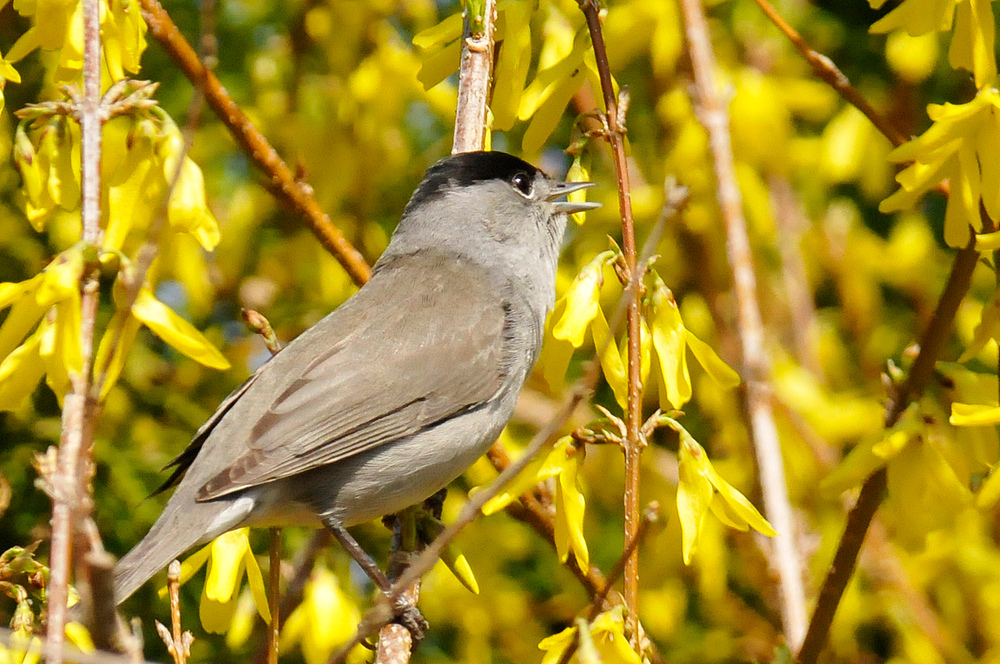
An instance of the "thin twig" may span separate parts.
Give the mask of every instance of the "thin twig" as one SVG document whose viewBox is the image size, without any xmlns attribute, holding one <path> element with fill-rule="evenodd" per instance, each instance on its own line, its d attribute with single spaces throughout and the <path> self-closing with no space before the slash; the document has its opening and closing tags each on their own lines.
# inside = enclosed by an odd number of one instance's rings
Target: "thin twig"
<svg viewBox="0 0 1000 664">
<path fill-rule="evenodd" d="M 883 468 L 871 475 L 865 482 L 855 505 L 848 514 L 847 522 L 836 553 L 819 593 L 816 606 L 804 640 L 796 658 L 798 664 L 814 664 L 826 642 L 831 624 L 840 600 L 856 565 L 858 554 L 876 510 L 883 500 L 887 484 L 887 471 Z M 934 366 L 950 336 L 955 314 L 971 283 L 972 273 L 980 256 L 971 244 L 956 255 L 949 278 L 932 318 L 920 339 L 918 354 L 905 381 L 891 395 L 886 407 L 885 428 L 896 424 L 910 402 L 920 397 L 933 375 Z"/>
<path fill-rule="evenodd" d="M 628 167 L 625 151 L 625 117 L 626 104 L 620 104 L 616 98 L 604 41 L 597 0 L 578 0 L 578 4 L 586 19 L 592 43 L 606 111 L 607 125 L 606 139 L 611 147 L 615 166 L 622 226 L 622 244 L 626 271 L 629 276 L 636 271 L 636 248 Z M 625 445 L 624 542 L 635 541 L 640 521 L 640 509 L 639 502 L 641 453 L 645 443 L 639 434 L 642 422 L 641 339 L 639 301 L 642 288 L 637 288 L 628 304 L 627 315 L 628 362 L 628 390 Z M 625 603 L 628 610 L 628 621 L 634 644 L 638 648 L 638 574 L 638 552 L 634 551 L 626 560 L 624 590 Z M 628 95 L 623 88 L 622 95 Z"/>
<path fill-rule="evenodd" d="M 298 553 L 292 564 L 293 572 L 277 611 L 272 610 L 272 617 L 278 616 L 279 626 L 284 623 L 280 618 L 289 616 L 302 601 L 304 588 L 315 565 L 316 560 L 329 543 L 331 536 L 330 531 L 324 528 L 316 531 L 310 539 L 308 544 Z M 251 660 L 252 664 L 265 664 L 269 655 L 269 640 L 264 640 L 261 644 Z"/>
<path fill-rule="evenodd" d="M 268 664 L 278 664 L 280 629 L 280 605 L 281 553 L 281 528 L 273 527 L 269 529 L 270 535 L 269 566 L 269 592 L 268 599 L 271 618 L 271 623 L 268 630 Z"/>
<path fill-rule="evenodd" d="M 859 92 L 853 87 L 848 79 L 830 58 L 813 50 L 802 37 L 774 8 L 767 0 L 755 0 L 765 14 L 779 30 L 784 33 L 812 67 L 817 76 L 833 88 L 841 97 L 861 111 L 883 135 L 891 141 L 895 147 L 907 141 L 906 137 L 897 130 L 888 119 L 875 110 Z"/>
<path fill-rule="evenodd" d="M 488 103 L 491 87 L 494 56 L 494 32 L 496 16 L 496 0 L 485 0 L 481 3 L 464 2 L 463 20 L 464 24 L 459 81 L 459 86 L 452 154 L 485 149 L 486 140 Z M 481 5 L 483 16 L 479 17 L 470 15 L 477 5 Z"/>
<path fill-rule="evenodd" d="M 157 0 L 139 0 L 150 34 L 158 41 L 178 67 L 196 86 L 204 79 L 206 100 L 239 145 L 254 164 L 264 172 L 268 189 L 280 201 L 303 219 L 320 242 L 341 264 L 356 284 L 364 284 L 370 276 L 370 269 L 363 257 L 333 224 L 315 199 L 311 187 L 297 179 L 292 171 L 254 125 L 213 74 L 205 66 Z"/>
<path fill-rule="evenodd" d="M 699 120 L 707 129 L 717 183 L 718 198 L 726 226 L 726 247 L 736 295 L 744 380 L 754 448 L 757 458 L 766 514 L 778 534 L 773 541 L 781 601 L 781 611 L 785 635 L 793 651 L 797 649 L 806 631 L 807 617 L 802 572 L 777 429 L 774 419 L 769 388 L 770 361 L 764 346 L 763 323 L 757 298 L 753 260 L 731 144 L 727 104 L 722 99 L 716 83 L 716 66 L 701 0 L 682 0 L 681 5 L 696 87 Z"/>
<path fill-rule="evenodd" d="M 51 482 L 53 504 L 50 558 L 50 579 L 47 599 L 48 623 L 44 658 L 52 664 L 61 664 L 62 658 L 74 530 L 75 525 L 84 521 L 80 516 L 89 512 L 90 504 L 86 478 L 90 465 L 97 406 L 90 396 L 91 371 L 94 335 L 99 297 L 99 271 L 95 254 L 101 241 L 100 217 L 101 105 L 101 53 L 99 3 L 95 0 L 83 0 L 84 51 L 83 74 L 83 94 L 76 111 L 81 130 L 81 194 L 82 238 L 86 246 L 84 271 L 81 277 L 81 321 L 80 344 L 82 360 L 79 373 L 71 375 L 71 392 L 64 397 L 58 469 Z"/>
<path fill-rule="evenodd" d="M 181 563 L 177 560 L 173 560 L 168 567 L 168 579 L 167 583 L 171 616 L 171 629 L 168 629 L 158 621 L 155 621 L 155 626 L 160 637 L 166 645 L 169 653 L 172 657 L 175 664 L 185 664 L 190 656 L 190 648 L 194 640 L 192 632 L 182 630 L 179 593 L 181 570 Z"/>
</svg>

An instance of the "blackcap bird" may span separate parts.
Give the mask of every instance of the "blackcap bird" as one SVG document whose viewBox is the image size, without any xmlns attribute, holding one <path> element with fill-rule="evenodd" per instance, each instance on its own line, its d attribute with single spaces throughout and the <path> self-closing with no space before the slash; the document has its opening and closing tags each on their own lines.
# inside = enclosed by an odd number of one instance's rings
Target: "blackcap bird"
<svg viewBox="0 0 1000 664">
<path fill-rule="evenodd" d="M 180 482 L 151 531 L 116 565 L 115 596 L 120 603 L 150 577 L 188 549 L 242 526 L 324 524 L 345 543 L 346 527 L 416 505 L 455 479 L 487 450 L 510 419 L 518 395 L 539 354 L 547 312 L 553 307 L 557 258 L 568 213 L 592 209 L 599 205 L 555 200 L 591 184 L 556 182 L 528 163 L 502 152 L 475 152 L 446 157 L 432 166 L 411 198 L 385 252 L 375 264 L 371 279 L 349 300 L 286 346 L 225 400 L 171 465 L 176 469 L 165 485 Z"/>
</svg>

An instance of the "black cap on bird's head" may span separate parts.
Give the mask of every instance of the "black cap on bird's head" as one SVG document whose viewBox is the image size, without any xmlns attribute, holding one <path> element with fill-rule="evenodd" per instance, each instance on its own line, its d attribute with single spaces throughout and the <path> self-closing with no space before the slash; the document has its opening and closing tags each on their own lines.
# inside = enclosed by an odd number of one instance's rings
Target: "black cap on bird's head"
<svg viewBox="0 0 1000 664">
<path fill-rule="evenodd" d="M 427 170 L 424 178 L 407 205 L 406 212 L 442 196 L 449 190 L 491 180 L 499 180 L 510 183 L 523 190 L 521 183 L 531 183 L 540 175 L 545 175 L 538 168 L 515 156 L 500 151 L 479 151 L 461 153 L 441 159 Z M 551 200 L 582 188 L 593 186 L 588 182 L 561 183 L 553 181 L 552 189 L 544 199 Z M 593 209 L 601 204 L 589 202 L 579 203 L 556 202 L 557 212 L 575 212 Z"/>
</svg>

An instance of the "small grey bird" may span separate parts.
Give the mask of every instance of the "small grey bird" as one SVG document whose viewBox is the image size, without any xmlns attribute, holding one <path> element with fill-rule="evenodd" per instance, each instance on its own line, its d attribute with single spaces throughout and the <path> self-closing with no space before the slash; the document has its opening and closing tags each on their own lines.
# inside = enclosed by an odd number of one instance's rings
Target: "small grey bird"
<svg viewBox="0 0 1000 664">
<path fill-rule="evenodd" d="M 410 200 L 385 252 L 375 264 L 371 280 L 353 297 L 289 344 L 224 401 L 171 465 L 176 469 L 161 489 L 181 481 L 148 535 L 119 562 L 115 572 L 115 597 L 119 603 L 177 556 L 226 532 L 243 526 L 326 525 L 348 549 L 353 542 L 344 528 L 418 504 L 456 478 L 488 449 L 511 417 L 519 393 L 538 356 L 547 312 L 553 307 L 556 265 L 568 213 L 592 209 L 599 205 L 554 200 L 591 184 L 557 182 L 523 160 L 501 152 L 475 152 L 446 157 L 431 167 Z"/>
</svg>

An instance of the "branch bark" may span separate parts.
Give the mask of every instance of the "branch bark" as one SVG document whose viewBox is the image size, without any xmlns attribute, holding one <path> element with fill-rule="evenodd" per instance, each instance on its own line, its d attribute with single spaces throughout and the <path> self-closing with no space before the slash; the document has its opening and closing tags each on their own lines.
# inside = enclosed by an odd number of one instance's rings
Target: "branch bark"
<svg viewBox="0 0 1000 664">
<path fill-rule="evenodd" d="M 494 35 L 496 15 L 496 0 L 484 0 L 484 14 L 481 18 L 469 15 L 470 6 L 476 3 L 464 3 L 463 19 L 464 23 L 458 97 L 452 154 L 482 150 L 486 147 L 488 107 L 492 81 L 492 71 L 494 59 Z"/>
<path fill-rule="evenodd" d="M 84 41 L 83 94 L 76 108 L 76 115 L 81 127 L 81 190 L 82 239 L 86 246 L 84 271 L 81 277 L 81 323 L 80 342 L 82 361 L 79 373 L 71 376 L 71 392 L 64 397 L 62 427 L 57 469 L 50 481 L 53 503 L 48 599 L 48 629 L 45 646 L 45 659 L 52 664 L 62 664 L 63 647 L 74 532 L 89 512 L 88 478 L 97 406 L 90 393 L 94 335 L 99 297 L 97 253 L 102 233 L 100 226 L 101 74 L 100 8 L 97 0 L 83 0 Z"/>
<path fill-rule="evenodd" d="M 578 5 L 585 16 L 591 38 L 601 85 L 601 92 L 606 110 L 607 126 L 605 137 L 611 148 L 615 166 L 622 226 L 622 247 L 629 279 L 636 273 L 636 249 L 628 166 L 625 151 L 625 103 L 620 106 L 615 94 L 599 14 L 599 6 L 596 0 L 578 0 Z M 632 291 L 627 307 L 626 320 L 628 344 L 628 398 L 626 418 L 624 512 L 624 543 L 637 541 L 641 519 L 639 498 L 641 455 L 645 442 L 639 432 L 642 424 L 641 339 L 639 302 L 641 295 L 641 285 Z M 638 550 L 633 550 L 626 560 L 624 575 L 624 595 L 633 647 L 639 648 L 638 590 L 639 582 Z"/>
<path fill-rule="evenodd" d="M 792 650 L 796 650 L 804 637 L 807 622 L 802 574 L 779 440 L 772 409 L 768 384 L 770 362 L 764 344 L 763 324 L 758 302 L 752 254 L 730 140 L 728 111 L 715 82 L 715 62 L 701 0 L 682 0 L 681 5 L 698 98 L 699 118 L 708 132 L 717 183 L 718 197 L 726 228 L 726 245 L 736 298 L 747 406 L 767 517 L 779 534 L 773 542 L 781 599 L 781 611 L 785 635 Z"/>
<path fill-rule="evenodd" d="M 849 512 L 846 525 L 833 561 L 821 588 L 809 627 L 796 659 L 799 664 L 815 664 L 827 640 L 830 628 L 839 602 L 856 566 L 859 552 L 874 514 L 884 498 L 888 475 L 884 468 L 872 474 L 864 483 L 855 506 Z M 886 405 L 885 428 L 895 425 L 909 404 L 923 393 L 933 374 L 934 366 L 950 336 L 955 314 L 971 283 L 972 274 L 979 257 L 972 244 L 957 254 L 947 283 L 930 322 L 919 341 L 919 352 L 904 383 L 898 386 Z"/>
<path fill-rule="evenodd" d="M 361 285 L 370 278 L 370 269 L 360 252 L 350 243 L 322 210 L 308 185 L 296 179 L 293 173 L 212 73 L 208 70 L 157 0 L 139 0 L 150 34 L 158 41 L 181 71 L 197 86 L 203 84 L 207 102 L 254 164 L 264 172 L 269 191 L 287 207 L 302 218 L 321 243 L 341 264 L 356 284 Z"/>
</svg>

